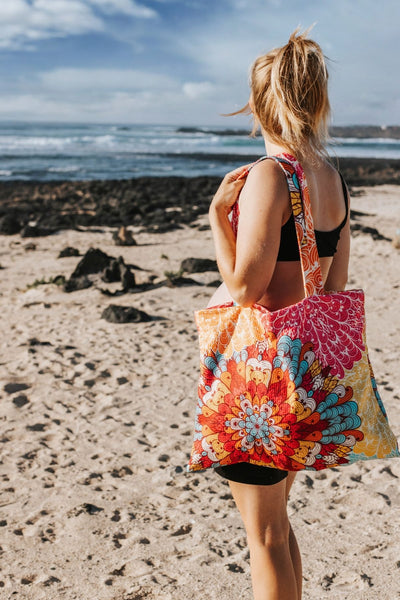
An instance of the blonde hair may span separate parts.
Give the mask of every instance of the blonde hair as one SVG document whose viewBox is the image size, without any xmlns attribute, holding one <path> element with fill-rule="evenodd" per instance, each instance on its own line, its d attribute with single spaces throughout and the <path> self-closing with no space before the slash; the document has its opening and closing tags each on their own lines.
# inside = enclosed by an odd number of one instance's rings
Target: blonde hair
<svg viewBox="0 0 400 600">
<path fill-rule="evenodd" d="M 328 95 L 328 74 L 323 53 L 319 45 L 307 37 L 309 29 L 302 33 L 298 27 L 291 35 L 287 44 L 258 57 L 252 66 L 250 80 L 251 94 L 249 102 L 246 106 L 230 115 L 243 113 L 248 114 L 252 113 L 254 121 L 251 135 L 255 135 L 260 125 L 271 141 L 286 146 L 295 156 L 304 157 L 311 154 L 326 155 L 325 147 L 328 139 L 328 125 L 330 114 L 330 107 Z"/>
</svg>

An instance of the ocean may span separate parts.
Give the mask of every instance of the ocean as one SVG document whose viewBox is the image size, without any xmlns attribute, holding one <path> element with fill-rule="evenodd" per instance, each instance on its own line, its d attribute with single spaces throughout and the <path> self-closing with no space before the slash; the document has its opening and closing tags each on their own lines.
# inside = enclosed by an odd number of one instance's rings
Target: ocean
<svg viewBox="0 0 400 600">
<path fill-rule="evenodd" d="M 261 138 L 252 139 L 242 132 L 219 127 L 181 128 L 175 126 L 102 124 L 0 123 L 0 180 L 50 181 L 67 180 L 124 179 L 145 176 L 175 176 L 223 175 L 228 171 L 248 161 L 249 157 L 260 156 L 266 152 Z M 400 158 L 400 139 L 373 137 L 334 138 L 330 152 L 340 157 Z"/>
</svg>

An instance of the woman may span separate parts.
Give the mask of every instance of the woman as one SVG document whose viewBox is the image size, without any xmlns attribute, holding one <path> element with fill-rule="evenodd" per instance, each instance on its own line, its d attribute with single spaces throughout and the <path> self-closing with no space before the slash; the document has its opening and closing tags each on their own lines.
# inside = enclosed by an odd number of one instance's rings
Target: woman
<svg viewBox="0 0 400 600">
<path fill-rule="evenodd" d="M 252 112 L 254 120 L 253 133 L 260 125 L 268 157 L 281 156 L 300 162 L 308 184 L 320 263 L 325 289 L 342 291 L 347 283 L 350 239 L 348 194 L 346 187 L 338 172 L 326 161 L 324 145 L 327 137 L 327 126 L 330 109 L 327 88 L 327 72 L 323 54 L 318 44 L 296 30 L 286 45 L 256 59 L 251 72 L 251 92 L 248 105 L 238 112 Z M 261 160 L 227 174 L 212 201 L 209 214 L 219 269 L 224 282 L 209 301 L 209 306 L 233 301 L 245 307 L 257 302 L 272 311 L 298 302 L 304 297 L 304 293 L 295 228 L 286 179 L 280 165 L 275 160 Z M 245 525 L 250 552 L 250 562 L 255 600 L 297 600 L 301 598 L 302 578 L 301 558 L 295 536 L 288 519 L 286 504 L 295 473 L 244 463 L 215 468 L 218 474 L 228 479 L 233 496 Z M 240 216 L 237 226 L 233 228 L 229 216 L 233 207 Z"/>
</svg>

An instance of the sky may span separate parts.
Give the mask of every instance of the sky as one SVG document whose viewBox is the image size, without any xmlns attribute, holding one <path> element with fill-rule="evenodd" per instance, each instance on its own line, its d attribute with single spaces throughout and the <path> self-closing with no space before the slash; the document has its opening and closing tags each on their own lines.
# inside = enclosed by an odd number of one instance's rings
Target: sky
<svg viewBox="0 0 400 600">
<path fill-rule="evenodd" d="M 223 125 L 230 127 L 248 125 L 248 117 L 225 118 L 221 114 L 239 109 L 247 102 L 249 69 L 255 57 L 285 43 L 297 25 L 306 28 L 315 23 L 311 35 L 322 47 L 329 60 L 330 92 L 334 125 L 367 124 L 400 125 L 399 70 L 400 0 L 244 0 L 0 0 L 0 120 L 197 125 Z"/>
</svg>

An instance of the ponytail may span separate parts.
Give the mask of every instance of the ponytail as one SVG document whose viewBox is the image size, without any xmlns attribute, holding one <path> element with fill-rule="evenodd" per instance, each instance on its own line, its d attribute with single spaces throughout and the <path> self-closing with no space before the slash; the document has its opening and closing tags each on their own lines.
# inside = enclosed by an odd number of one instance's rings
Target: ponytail
<svg viewBox="0 0 400 600">
<path fill-rule="evenodd" d="M 308 30 L 303 33 L 297 28 L 291 35 L 287 44 L 257 58 L 251 69 L 251 95 L 249 103 L 240 110 L 230 114 L 253 113 L 254 122 L 252 136 L 256 133 L 260 125 L 271 141 L 285 146 L 295 155 L 300 157 L 312 154 L 326 155 L 325 147 L 328 137 L 328 122 L 330 114 L 330 106 L 328 96 L 328 75 L 324 56 L 320 47 L 315 41 L 307 38 Z"/>
</svg>

